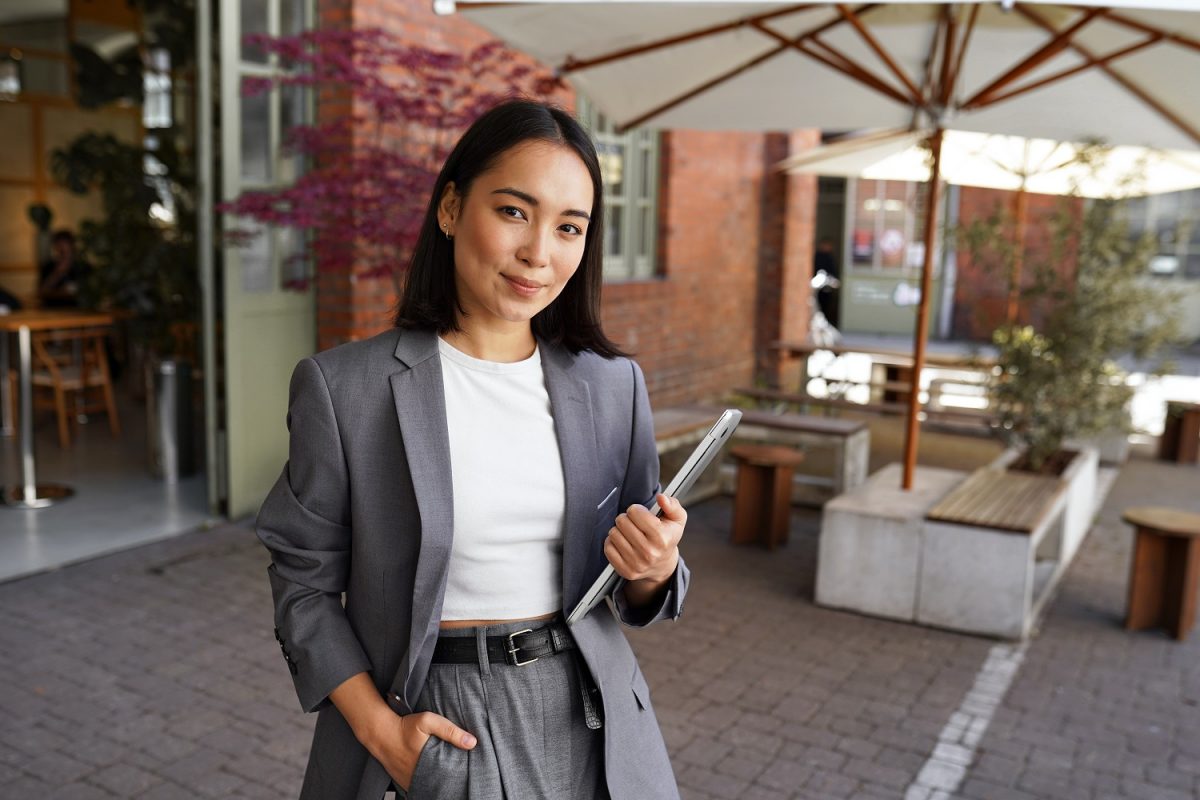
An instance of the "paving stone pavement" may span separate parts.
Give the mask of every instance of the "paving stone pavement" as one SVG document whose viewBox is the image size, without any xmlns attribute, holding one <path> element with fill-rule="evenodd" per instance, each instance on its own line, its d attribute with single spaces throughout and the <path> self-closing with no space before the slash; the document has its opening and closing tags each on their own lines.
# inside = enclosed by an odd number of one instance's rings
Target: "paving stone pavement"
<svg viewBox="0 0 1200 800">
<path fill-rule="evenodd" d="M 264 554 L 247 525 L 228 524 L 0 586 L 0 797 L 15 800 L 118 798 L 283 798 L 297 795 L 313 719 L 300 713 L 274 639 Z M 903 798 L 997 642 L 818 608 L 812 602 L 819 515 L 797 509 L 788 546 L 773 552 L 727 544 L 731 505 L 723 498 L 693 507 L 684 550 L 695 576 L 683 620 L 629 633 L 643 664 L 685 799 L 711 798 L 861 800 Z M 955 797 L 970 800 L 1022 798 L 1183 800 L 1200 796 L 1200 631 L 1181 645 L 1155 632 L 1127 633 L 1121 629 L 1131 533 L 1118 519 L 1121 507 L 1155 501 L 1200 510 L 1200 470 L 1133 460 L 1125 467 L 980 744 Z"/>
</svg>

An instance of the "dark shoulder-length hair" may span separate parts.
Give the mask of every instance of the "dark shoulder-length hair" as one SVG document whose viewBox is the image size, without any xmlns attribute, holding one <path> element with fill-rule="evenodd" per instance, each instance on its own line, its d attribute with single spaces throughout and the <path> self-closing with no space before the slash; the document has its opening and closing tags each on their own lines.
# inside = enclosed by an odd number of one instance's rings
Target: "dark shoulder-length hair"
<svg viewBox="0 0 1200 800">
<path fill-rule="evenodd" d="M 573 354 L 587 349 L 607 358 L 626 355 L 603 332 L 600 319 L 603 255 L 603 209 L 601 172 L 596 152 L 588 134 L 576 120 L 560 108 L 528 100 L 508 100 L 492 108 L 475 121 L 457 143 L 438 175 L 414 250 L 394 322 L 399 328 L 433 330 L 440 334 L 459 329 L 457 318 L 461 308 L 456 289 L 452 242 L 439 230 L 437 207 L 448 183 L 453 182 L 459 194 L 465 197 L 478 176 L 491 168 L 504 153 L 525 142 L 542 141 L 569 147 L 579 156 L 592 178 L 593 200 L 581 263 L 558 297 L 532 319 L 532 330 L 539 339 L 568 348 Z"/>
</svg>

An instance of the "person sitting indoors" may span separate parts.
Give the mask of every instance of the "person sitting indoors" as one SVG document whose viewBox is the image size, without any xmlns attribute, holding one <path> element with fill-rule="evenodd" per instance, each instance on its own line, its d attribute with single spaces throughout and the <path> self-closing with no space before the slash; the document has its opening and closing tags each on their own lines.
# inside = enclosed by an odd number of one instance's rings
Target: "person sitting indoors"
<svg viewBox="0 0 1200 800">
<path fill-rule="evenodd" d="M 70 308 L 79 307 L 79 288 L 91 273 L 92 266 L 77 254 L 75 235 L 68 230 L 62 229 L 54 233 L 51 239 L 51 258 L 42 263 L 39 269 L 38 299 L 43 308 Z"/>
</svg>

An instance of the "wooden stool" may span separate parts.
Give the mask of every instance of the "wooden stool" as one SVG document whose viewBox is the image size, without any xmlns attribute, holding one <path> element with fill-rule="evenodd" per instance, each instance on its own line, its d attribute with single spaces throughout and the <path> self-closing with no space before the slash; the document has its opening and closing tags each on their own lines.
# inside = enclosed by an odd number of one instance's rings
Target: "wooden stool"
<svg viewBox="0 0 1200 800">
<path fill-rule="evenodd" d="M 1126 630 L 1137 630 L 1152 627 L 1164 627 L 1179 641 L 1186 637 L 1195 620 L 1197 586 L 1200 581 L 1200 514 L 1170 508 L 1146 506 L 1130 508 L 1123 513 L 1122 520 L 1136 527 L 1136 539 L 1130 574 Z"/>
<path fill-rule="evenodd" d="M 1200 458 L 1200 404 L 1193 404 L 1174 402 L 1168 402 L 1163 434 L 1160 439 L 1159 459 L 1181 463 L 1196 463 Z"/>
<path fill-rule="evenodd" d="M 771 549 L 787 541 L 790 513 L 793 472 L 796 465 L 803 461 L 803 454 L 788 447 L 764 445 L 739 445 L 730 450 L 739 467 L 735 497 L 732 542 L 738 544 L 761 542 Z"/>
</svg>

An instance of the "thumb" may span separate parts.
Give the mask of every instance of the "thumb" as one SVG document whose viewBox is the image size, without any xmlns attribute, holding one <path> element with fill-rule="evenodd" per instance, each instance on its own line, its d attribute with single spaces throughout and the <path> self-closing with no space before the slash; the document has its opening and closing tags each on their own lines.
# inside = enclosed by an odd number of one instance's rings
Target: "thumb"
<svg viewBox="0 0 1200 800">
<path fill-rule="evenodd" d="M 686 522 L 687 514 L 682 505 L 676 498 L 669 497 L 662 493 L 659 493 L 656 498 L 664 517 L 670 521 L 682 524 Z"/>
<path fill-rule="evenodd" d="M 418 728 L 448 743 L 465 750 L 473 749 L 477 742 L 476 737 L 456 725 L 445 717 L 432 712 L 424 712 Z"/>
</svg>

